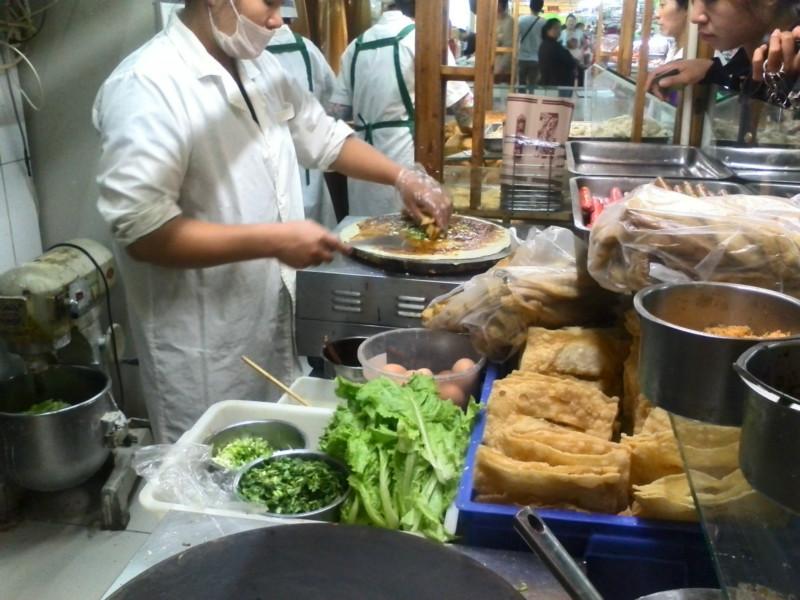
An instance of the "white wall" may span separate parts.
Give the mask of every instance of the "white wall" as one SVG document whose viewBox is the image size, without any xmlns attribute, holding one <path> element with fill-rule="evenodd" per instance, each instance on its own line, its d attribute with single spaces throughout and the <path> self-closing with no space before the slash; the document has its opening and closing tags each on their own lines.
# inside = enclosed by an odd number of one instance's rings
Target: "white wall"
<svg viewBox="0 0 800 600">
<path fill-rule="evenodd" d="M 96 167 L 99 154 L 99 138 L 91 123 L 91 107 L 99 86 L 121 60 L 155 33 L 155 10 L 151 0 L 60 0 L 49 9 L 43 29 L 27 48 L 27 53 L 40 74 L 44 86 L 45 98 L 40 111 L 26 114 L 32 156 L 34 180 L 39 202 L 42 240 L 45 247 L 77 237 L 88 237 L 106 244 L 110 243 L 109 232 L 96 210 Z M 123 368 L 130 412 L 141 414 L 141 406 L 135 401 L 136 385 L 134 367 Z M 127 324 L 122 287 L 118 286 L 112 294 L 116 320 Z M 22 69 L 21 76 L 25 90 L 36 92 L 32 77 Z M 129 347 L 126 356 L 133 356 L 133 350 Z M 36 0 L 36 7 L 42 2 L 50 0 Z"/>
</svg>

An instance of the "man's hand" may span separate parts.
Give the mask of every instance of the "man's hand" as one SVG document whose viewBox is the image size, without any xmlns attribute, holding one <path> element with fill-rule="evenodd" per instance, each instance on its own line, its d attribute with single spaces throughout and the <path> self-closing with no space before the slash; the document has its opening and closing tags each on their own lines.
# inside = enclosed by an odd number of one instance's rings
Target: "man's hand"
<svg viewBox="0 0 800 600">
<path fill-rule="evenodd" d="M 800 41 L 800 26 L 794 28 L 791 32 L 787 31 L 782 32 L 777 29 L 772 32 L 768 43 L 755 50 L 752 63 L 752 76 L 755 81 L 763 81 L 765 72 L 778 74 L 782 68 L 785 77 L 789 83 L 793 81 L 800 72 L 800 52 L 797 47 L 796 42 Z"/>
<path fill-rule="evenodd" d="M 336 252 L 349 253 L 351 249 L 341 242 L 337 236 L 313 221 L 299 221 L 285 224 L 282 229 L 280 242 L 275 254 L 276 258 L 285 264 L 296 269 L 300 269 L 332 261 Z"/>
<path fill-rule="evenodd" d="M 682 87 L 700 82 L 704 77 L 713 63 L 711 59 L 685 59 L 664 64 L 650 73 L 646 85 L 646 89 L 661 99 L 665 99 L 665 90 L 678 87 Z M 665 76 L 671 71 L 678 71 L 673 75 Z"/>
<path fill-rule="evenodd" d="M 399 193 L 405 209 L 416 222 L 423 225 L 429 224 L 431 218 L 438 229 L 443 232 L 447 231 L 452 211 L 452 202 L 445 191 L 438 182 L 427 174 L 421 165 L 417 165 L 412 169 L 402 169 L 395 183 L 395 188 Z"/>
</svg>

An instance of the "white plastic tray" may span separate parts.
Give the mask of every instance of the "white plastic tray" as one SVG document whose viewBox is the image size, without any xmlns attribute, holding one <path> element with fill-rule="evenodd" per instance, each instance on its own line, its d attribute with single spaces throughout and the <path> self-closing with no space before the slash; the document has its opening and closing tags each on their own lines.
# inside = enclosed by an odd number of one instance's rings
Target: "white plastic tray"
<svg viewBox="0 0 800 600">
<path fill-rule="evenodd" d="M 329 408 L 312 407 L 252 401 L 227 400 L 212 405 L 189 431 L 183 434 L 177 443 L 203 443 L 209 435 L 229 425 L 243 421 L 258 419 L 276 419 L 286 421 L 298 427 L 305 434 L 309 449 L 318 449 L 319 438 L 332 417 L 333 410 Z M 308 522 L 295 519 L 277 519 L 258 514 L 241 511 L 205 508 L 163 501 L 157 497 L 155 488 L 149 481 L 140 493 L 139 498 L 142 506 L 149 510 L 162 515 L 171 510 L 182 511 L 216 516 L 249 518 L 273 523 Z"/>
<path fill-rule="evenodd" d="M 307 401 L 314 407 L 335 409 L 343 400 L 335 395 L 336 382 L 333 380 L 311 377 L 299 377 L 289 388 L 298 394 Z M 285 394 L 278 399 L 278 404 L 286 404 L 294 406 L 302 406 L 290 398 Z"/>
</svg>

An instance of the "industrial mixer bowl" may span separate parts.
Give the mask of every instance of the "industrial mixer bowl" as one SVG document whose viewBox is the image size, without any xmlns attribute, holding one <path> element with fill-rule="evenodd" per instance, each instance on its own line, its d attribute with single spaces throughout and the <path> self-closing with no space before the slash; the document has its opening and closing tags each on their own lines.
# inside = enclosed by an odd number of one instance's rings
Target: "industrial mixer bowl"
<svg viewBox="0 0 800 600">
<path fill-rule="evenodd" d="M 104 373 L 87 367 L 67 366 L 53 366 L 41 373 L 21 375 L 0 383 L 0 475 L 23 488 L 40 491 L 55 491 L 79 485 L 97 472 L 108 458 L 109 450 L 104 443 L 103 415 L 115 409 L 110 393 L 110 381 Z M 71 406 L 58 411 L 39 415 L 20 414 L 34 404 L 53 399 L 68 402 Z"/>
</svg>

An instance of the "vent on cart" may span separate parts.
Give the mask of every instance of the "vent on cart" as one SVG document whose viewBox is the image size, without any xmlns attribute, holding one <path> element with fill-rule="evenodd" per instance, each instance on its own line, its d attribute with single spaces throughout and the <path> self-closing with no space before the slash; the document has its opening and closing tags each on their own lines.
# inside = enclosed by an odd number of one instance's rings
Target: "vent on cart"
<svg viewBox="0 0 800 600">
<path fill-rule="evenodd" d="M 362 292 L 345 290 L 333 290 L 333 302 L 332 306 L 334 311 L 353 313 L 362 313 Z"/>
<path fill-rule="evenodd" d="M 421 318 L 422 312 L 427 305 L 427 301 L 425 297 L 409 296 L 399 296 L 397 299 L 397 315 L 401 317 L 419 319 Z"/>
</svg>

